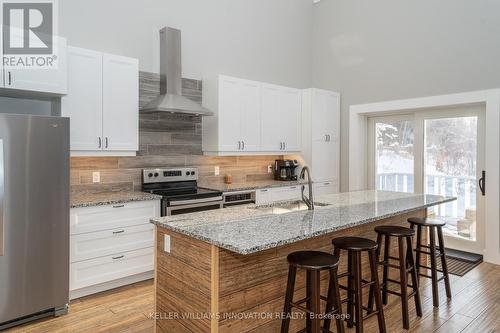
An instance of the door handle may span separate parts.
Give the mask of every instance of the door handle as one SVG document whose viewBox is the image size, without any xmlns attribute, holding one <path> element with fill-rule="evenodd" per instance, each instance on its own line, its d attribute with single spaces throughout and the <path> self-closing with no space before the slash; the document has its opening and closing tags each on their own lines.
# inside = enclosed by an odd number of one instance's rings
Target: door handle
<svg viewBox="0 0 500 333">
<path fill-rule="evenodd" d="M 102 147 L 102 138 L 100 137 L 98 137 L 98 148 L 101 149 Z"/>
<path fill-rule="evenodd" d="M 4 140 L 0 139 L 0 256 L 4 255 L 5 232 L 4 213 L 4 195 L 5 197 L 4 188 L 4 178 L 5 180 L 4 172 L 5 168 L 4 167 L 4 158 L 3 145 L 3 141 Z"/>
<path fill-rule="evenodd" d="M 286 142 L 284 142 L 283 145 L 283 150 L 286 150 Z"/>
<path fill-rule="evenodd" d="M 12 83 L 12 75 L 10 70 L 8 73 L 8 85 L 10 86 Z"/>
<path fill-rule="evenodd" d="M 483 169 L 482 173 L 482 177 L 479 180 L 479 187 L 481 191 L 482 196 L 485 196 L 485 187 L 486 177 L 486 173 Z"/>
<path fill-rule="evenodd" d="M 242 150 L 245 150 L 245 143 L 246 142 L 242 141 Z"/>
<path fill-rule="evenodd" d="M 109 144 L 109 140 L 108 137 L 105 137 L 105 148 L 108 148 Z"/>
</svg>

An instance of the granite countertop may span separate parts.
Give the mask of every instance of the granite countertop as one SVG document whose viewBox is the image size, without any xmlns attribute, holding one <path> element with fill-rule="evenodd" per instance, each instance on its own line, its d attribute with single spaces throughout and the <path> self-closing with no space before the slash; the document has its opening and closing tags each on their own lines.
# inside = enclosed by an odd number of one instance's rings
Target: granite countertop
<svg viewBox="0 0 500 333">
<path fill-rule="evenodd" d="M 158 200 L 162 198 L 161 196 L 143 192 L 137 191 L 113 191 L 108 192 L 102 192 L 96 193 L 88 192 L 76 193 L 72 193 L 70 200 L 70 208 L 76 208 L 107 205 L 108 205 L 139 201 Z"/>
<path fill-rule="evenodd" d="M 263 207 L 256 209 L 256 205 L 252 204 L 210 211 L 151 219 L 152 223 L 168 229 L 243 255 L 257 252 L 344 229 L 414 211 L 454 200 L 457 198 L 432 195 L 413 194 L 394 192 L 372 191 L 358 191 L 316 197 L 315 201 L 329 206 L 322 206 L 318 205 L 314 211 L 303 210 L 280 214 L 273 214 L 269 208 Z"/>
<path fill-rule="evenodd" d="M 270 179 L 271 180 L 262 180 L 254 181 L 238 182 L 230 184 L 220 183 L 205 183 L 201 181 L 197 185 L 200 187 L 208 188 L 224 192 L 232 192 L 237 191 L 252 190 L 264 188 L 268 188 L 283 187 L 299 185 L 306 183 L 308 183 L 302 180 L 292 181 L 282 181 Z"/>
</svg>

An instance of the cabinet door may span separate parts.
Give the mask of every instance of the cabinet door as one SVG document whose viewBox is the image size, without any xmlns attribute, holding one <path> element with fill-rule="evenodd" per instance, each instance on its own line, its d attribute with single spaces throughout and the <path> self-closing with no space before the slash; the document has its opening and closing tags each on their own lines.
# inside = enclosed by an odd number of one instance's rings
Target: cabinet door
<svg viewBox="0 0 500 333">
<path fill-rule="evenodd" d="M 336 142 L 317 141 L 312 143 L 312 178 L 315 182 L 332 181 L 338 179 L 338 149 L 336 149 Z"/>
<path fill-rule="evenodd" d="M 106 54 L 103 54 L 103 125 L 104 149 L 114 151 L 138 151 L 138 117 L 139 103 L 138 96 L 139 92 L 138 81 L 138 60 L 130 58 Z"/>
<path fill-rule="evenodd" d="M 240 80 L 235 78 L 221 77 L 219 83 L 219 110 L 220 132 L 220 141 L 219 146 L 221 151 L 239 151 L 241 148 L 241 129 L 241 111 L 240 88 Z"/>
<path fill-rule="evenodd" d="M 71 150 L 76 150 L 85 151 L 89 150 L 93 151 L 102 150 L 102 53 L 92 51 L 73 47 L 68 47 L 68 95 L 62 98 L 62 115 L 70 118 L 70 134 Z"/>
<path fill-rule="evenodd" d="M 278 188 L 273 189 L 272 194 L 272 199 L 274 202 L 281 201 L 288 201 L 299 200 L 301 197 L 301 186 L 297 185 L 297 186 L 284 187 Z"/>
<path fill-rule="evenodd" d="M 67 94 L 67 52 L 66 39 L 61 37 L 54 36 L 54 49 L 57 49 L 57 68 L 51 69 L 28 69 L 24 68 L 16 69 L 12 69 L 6 68 L 4 71 L 4 87 L 6 88 L 30 91 L 57 94 Z"/>
<path fill-rule="evenodd" d="M 282 114 L 280 109 L 281 87 L 267 84 L 263 84 L 261 93 L 262 95 L 262 117 L 261 121 L 262 125 L 261 127 L 262 131 L 261 135 L 262 139 L 261 143 L 262 151 L 273 151 L 277 152 L 283 150 L 282 144 L 283 140 L 283 127 L 286 120 L 282 118 Z"/>
<path fill-rule="evenodd" d="M 245 151 L 258 152 L 261 148 L 261 86 L 258 82 L 242 81 L 240 86 L 241 112 L 241 139 L 243 143 L 242 149 Z"/>
<path fill-rule="evenodd" d="M 340 105 L 340 96 L 335 93 L 322 90 L 314 89 L 312 95 L 312 141 L 326 141 L 329 137 L 331 141 L 338 133 L 337 129 L 339 125 Z"/>
<path fill-rule="evenodd" d="M 297 152 L 301 150 L 301 128 L 302 94 L 299 89 L 283 88 L 281 92 L 280 105 L 280 118 L 283 119 L 281 127 L 284 145 L 284 150 L 288 152 Z"/>
</svg>

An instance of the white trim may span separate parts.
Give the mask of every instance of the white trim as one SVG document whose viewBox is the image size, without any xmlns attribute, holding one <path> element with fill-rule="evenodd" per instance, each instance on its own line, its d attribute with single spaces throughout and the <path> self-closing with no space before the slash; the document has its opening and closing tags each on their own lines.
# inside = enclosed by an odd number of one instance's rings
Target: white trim
<svg viewBox="0 0 500 333">
<path fill-rule="evenodd" d="M 131 276 L 91 286 L 75 290 L 70 290 L 69 295 L 70 300 L 72 300 L 86 296 L 117 288 L 120 287 L 147 280 L 154 278 L 154 271 L 148 271 Z"/>
<path fill-rule="evenodd" d="M 500 225 L 499 221 L 500 213 L 500 194 L 499 190 L 500 182 L 500 137 L 498 131 L 500 127 L 500 89 L 487 90 L 418 98 L 350 106 L 349 119 L 349 191 L 367 189 L 367 164 L 366 160 L 367 154 L 367 120 L 369 116 L 389 114 L 408 113 L 408 111 L 419 111 L 452 106 L 461 106 L 477 104 L 485 104 L 486 108 L 485 119 L 486 124 L 485 133 L 485 169 L 487 173 L 487 183 L 485 202 L 485 238 L 484 261 L 500 264 Z"/>
<path fill-rule="evenodd" d="M 71 151 L 70 154 L 71 157 L 124 157 L 137 156 L 136 151 Z"/>
</svg>

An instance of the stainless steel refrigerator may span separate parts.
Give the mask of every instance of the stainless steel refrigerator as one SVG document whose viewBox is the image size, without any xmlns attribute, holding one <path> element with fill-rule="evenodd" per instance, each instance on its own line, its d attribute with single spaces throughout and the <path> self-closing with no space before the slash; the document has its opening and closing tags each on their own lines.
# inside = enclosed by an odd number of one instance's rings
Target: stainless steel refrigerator
<svg viewBox="0 0 500 333">
<path fill-rule="evenodd" d="M 0 329 L 43 316 L 66 313 L 69 300 L 69 118 L 23 115 L 0 114 Z"/>
</svg>

